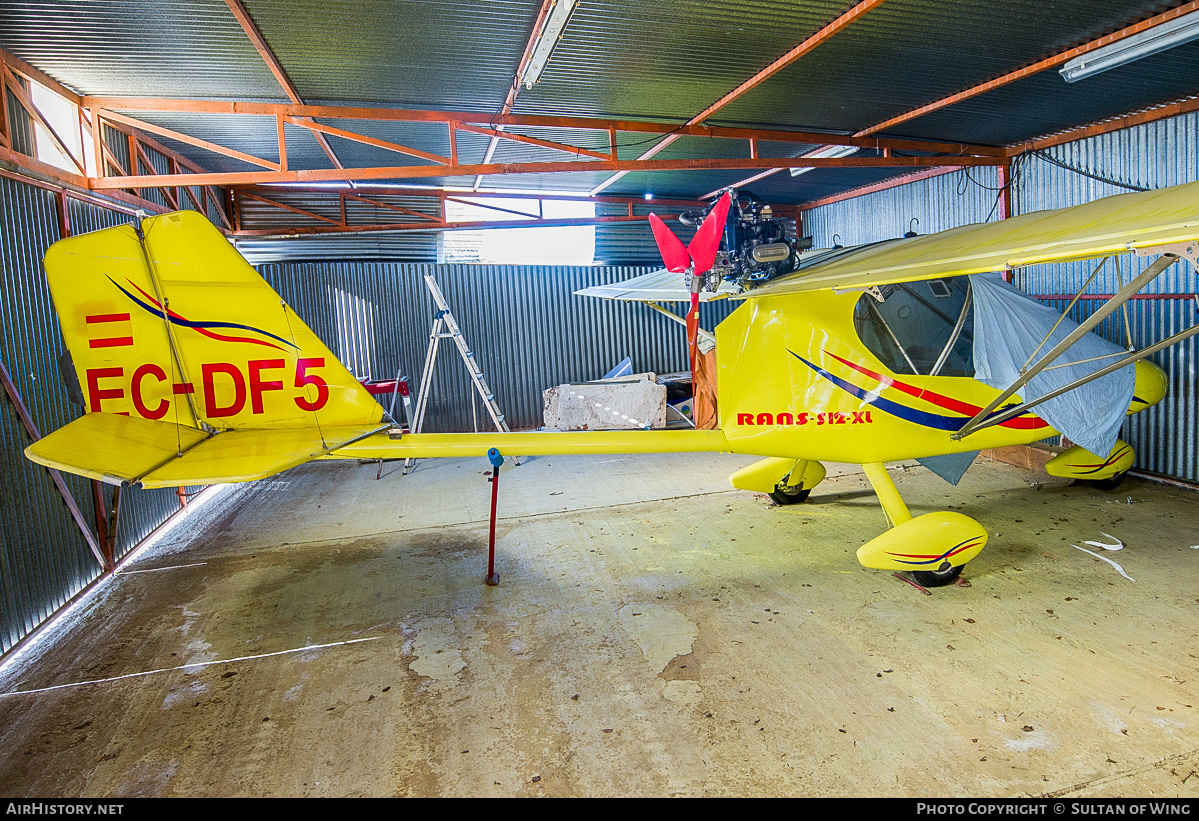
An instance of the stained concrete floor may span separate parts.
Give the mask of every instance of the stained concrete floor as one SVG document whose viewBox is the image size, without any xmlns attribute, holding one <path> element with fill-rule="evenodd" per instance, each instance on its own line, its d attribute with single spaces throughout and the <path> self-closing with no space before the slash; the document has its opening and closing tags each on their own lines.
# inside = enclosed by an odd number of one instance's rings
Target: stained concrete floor
<svg viewBox="0 0 1199 821">
<path fill-rule="evenodd" d="M 924 594 L 884 572 L 858 568 L 853 551 L 884 527 L 881 511 L 857 469 L 837 466 L 807 504 L 776 508 L 764 496 L 731 490 L 725 477 L 752 458 L 676 455 L 532 459 L 502 473 L 498 535 L 499 587 L 483 585 L 490 487 L 484 460 L 426 462 L 405 478 L 397 467 L 328 462 L 223 492 L 128 567 L 48 638 L 0 675 L 0 793 L 11 796 L 731 796 L 1199 796 L 1199 540 L 1194 493 L 1132 480 L 1114 494 L 1069 485 L 981 459 L 955 490 L 917 466 L 892 471 L 914 514 L 948 507 L 976 517 L 992 531 L 991 544 L 964 572 L 969 583 Z M 1107 540 L 1103 532 L 1127 543 L 1113 558 L 1135 582 L 1071 545 Z"/>
</svg>

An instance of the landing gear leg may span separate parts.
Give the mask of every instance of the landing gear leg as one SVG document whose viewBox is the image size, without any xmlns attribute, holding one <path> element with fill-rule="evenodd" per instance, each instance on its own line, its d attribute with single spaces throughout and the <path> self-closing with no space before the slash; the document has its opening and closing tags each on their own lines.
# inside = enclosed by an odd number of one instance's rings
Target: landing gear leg
<svg viewBox="0 0 1199 821">
<path fill-rule="evenodd" d="M 891 529 L 863 545 L 857 553 L 860 563 L 867 567 L 911 572 L 918 583 L 926 588 L 950 584 L 959 576 L 964 565 L 981 551 L 987 540 L 986 530 L 975 520 L 955 512 L 934 512 L 913 518 L 882 463 L 870 463 L 862 465 L 879 499 Z"/>
</svg>

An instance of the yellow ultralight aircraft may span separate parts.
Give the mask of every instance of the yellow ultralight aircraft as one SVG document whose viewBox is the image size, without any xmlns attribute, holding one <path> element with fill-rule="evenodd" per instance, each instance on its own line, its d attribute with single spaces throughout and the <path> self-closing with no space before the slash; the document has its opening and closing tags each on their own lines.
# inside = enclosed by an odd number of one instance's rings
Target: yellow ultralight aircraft
<svg viewBox="0 0 1199 821">
<path fill-rule="evenodd" d="M 1165 375 L 1143 357 L 1199 331 L 1199 325 L 1150 347 L 1100 354 L 1084 375 L 1022 402 L 1019 393 L 1094 327 L 1181 255 L 1195 265 L 1199 225 L 1199 182 L 853 249 L 811 253 L 800 260 L 793 240 L 784 256 L 774 236 L 758 254 L 757 272 L 788 257 L 790 273 L 729 283 L 710 274 L 730 261 L 718 258 L 721 238 L 744 216 L 728 195 L 712 208 L 689 249 L 655 231 L 671 266 L 689 278 L 693 318 L 700 295 L 742 301 L 715 330 L 719 429 L 435 434 L 406 434 L 386 420 L 383 408 L 202 214 L 184 211 L 62 240 L 49 249 L 44 262 L 74 370 L 74 390 L 88 413 L 25 449 L 36 463 L 115 484 L 155 488 L 257 480 L 320 457 L 362 459 L 482 456 L 490 450 L 522 455 L 680 452 L 732 452 L 767 457 L 730 477 L 734 487 L 768 493 L 781 503 L 800 501 L 825 477 L 821 460 L 863 464 L 892 528 L 859 548 L 858 559 L 866 567 L 910 571 L 925 585 L 951 582 L 988 541 L 985 527 L 963 514 L 945 511 L 911 517 L 883 463 L 941 457 L 1045 439 L 1059 432 L 1030 410 L 1095 379 L 1135 368 L 1135 388 L 1121 400 L 1120 416 L 1159 402 L 1167 388 Z M 1006 390 L 983 383 L 971 371 L 971 286 L 984 287 L 975 276 L 1038 263 L 1099 258 L 1131 251 L 1160 257 L 1081 326 L 1055 322 Z M 1118 441 L 1108 454 L 1095 455 L 1077 446 L 1056 457 L 1049 471 L 1094 481 L 1116 481 L 1133 464 L 1132 448 Z M 645 302 L 673 299 L 677 288 L 652 274 L 596 294 Z"/>
</svg>

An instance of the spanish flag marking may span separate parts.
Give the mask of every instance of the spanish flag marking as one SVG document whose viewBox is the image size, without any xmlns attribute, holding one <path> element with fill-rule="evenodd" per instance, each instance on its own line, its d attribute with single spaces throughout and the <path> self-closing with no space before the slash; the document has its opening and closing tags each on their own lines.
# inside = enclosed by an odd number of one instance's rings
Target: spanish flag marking
<svg viewBox="0 0 1199 821">
<path fill-rule="evenodd" d="M 93 314 L 84 317 L 87 328 L 88 342 L 90 348 L 103 348 L 132 346 L 134 343 L 130 313 Z"/>
</svg>

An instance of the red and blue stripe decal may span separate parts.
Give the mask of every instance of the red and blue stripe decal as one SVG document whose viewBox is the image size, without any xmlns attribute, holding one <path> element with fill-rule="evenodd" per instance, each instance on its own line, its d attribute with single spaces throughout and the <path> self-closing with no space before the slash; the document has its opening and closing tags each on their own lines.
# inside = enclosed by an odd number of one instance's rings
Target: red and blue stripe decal
<svg viewBox="0 0 1199 821">
<path fill-rule="evenodd" d="M 1131 446 L 1126 445 L 1119 449 L 1106 460 L 1099 464 L 1093 464 L 1069 465 L 1070 468 L 1078 469 L 1085 468 L 1092 468 L 1081 473 L 1088 474 L 1096 473 L 1103 470 L 1116 462 L 1127 452 L 1131 450 Z"/>
<path fill-rule="evenodd" d="M 914 565 L 938 565 L 949 558 L 978 546 L 982 540 L 976 536 L 959 543 L 940 555 L 932 556 L 925 554 L 908 554 L 889 553 L 887 554 L 902 564 Z"/>
<path fill-rule="evenodd" d="M 159 302 L 130 280 L 130 285 L 140 293 L 148 302 L 142 300 L 108 276 L 112 283 L 137 305 L 157 317 L 166 319 L 173 325 L 192 329 L 207 337 L 218 341 L 231 342 L 241 342 L 265 346 L 279 350 L 283 350 L 280 346 L 263 339 L 257 339 L 241 336 L 232 336 L 216 333 L 214 328 L 246 331 L 262 335 L 297 350 L 298 346 L 278 336 L 261 329 L 246 325 L 227 322 L 189 320 L 175 312 L 164 308 Z"/>
<path fill-rule="evenodd" d="M 980 411 L 981 407 L 942 394 L 919 388 L 894 378 L 882 375 L 863 366 L 830 353 L 825 353 L 842 364 L 878 382 L 880 387 L 869 390 L 859 387 L 813 363 L 788 349 L 791 354 L 825 379 L 864 402 L 911 423 L 938 430 L 956 432 L 971 418 Z M 881 397 L 878 391 L 887 386 L 941 408 L 958 413 L 963 416 L 949 416 L 921 410 Z M 1048 423 L 1036 416 L 1023 416 L 1000 423 L 1001 427 L 1012 429 L 1036 429 L 1048 427 Z M 1015 405 L 1008 405 L 994 411 L 992 415 L 1004 412 Z"/>
</svg>

